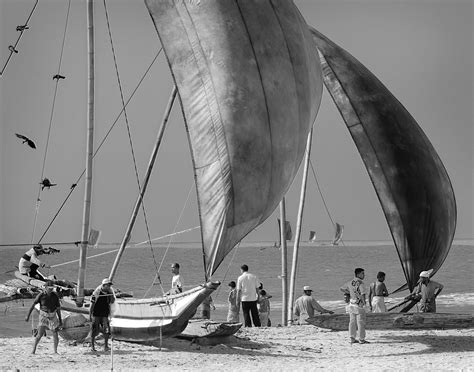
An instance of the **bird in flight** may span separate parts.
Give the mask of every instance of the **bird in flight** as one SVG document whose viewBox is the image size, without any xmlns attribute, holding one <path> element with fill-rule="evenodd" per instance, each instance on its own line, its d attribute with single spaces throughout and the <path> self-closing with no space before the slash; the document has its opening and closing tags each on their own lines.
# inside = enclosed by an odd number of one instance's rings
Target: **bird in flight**
<svg viewBox="0 0 474 372">
<path fill-rule="evenodd" d="M 17 133 L 15 133 L 16 137 L 17 137 L 23 140 L 22 143 L 27 143 L 30 148 L 36 149 L 36 145 L 35 144 L 32 140 L 25 136 Z"/>
<path fill-rule="evenodd" d="M 41 189 L 44 190 L 45 188 L 49 188 L 48 189 L 53 186 L 54 186 L 58 185 L 56 184 L 51 183 L 51 182 L 48 178 L 44 178 L 40 183 L 42 185 Z"/>
</svg>

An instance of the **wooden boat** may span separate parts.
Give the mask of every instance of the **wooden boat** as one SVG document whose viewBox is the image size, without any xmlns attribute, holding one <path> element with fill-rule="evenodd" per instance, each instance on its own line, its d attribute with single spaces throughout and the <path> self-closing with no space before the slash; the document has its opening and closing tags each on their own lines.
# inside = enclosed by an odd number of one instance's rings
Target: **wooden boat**
<svg viewBox="0 0 474 372">
<path fill-rule="evenodd" d="M 371 330 L 400 329 L 447 329 L 470 328 L 474 327 L 474 318 L 472 314 L 433 313 L 368 313 L 366 320 L 366 329 Z M 349 314 L 323 314 L 306 319 L 306 322 L 320 328 L 330 329 L 337 331 L 347 331 L 349 323 Z"/>
</svg>

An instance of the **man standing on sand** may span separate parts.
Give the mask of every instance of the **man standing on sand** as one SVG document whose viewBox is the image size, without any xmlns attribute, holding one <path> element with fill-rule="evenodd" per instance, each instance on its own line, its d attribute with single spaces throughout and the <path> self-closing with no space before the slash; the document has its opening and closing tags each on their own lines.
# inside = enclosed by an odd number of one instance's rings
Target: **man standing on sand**
<svg viewBox="0 0 474 372">
<path fill-rule="evenodd" d="M 40 304 L 38 330 L 35 339 L 32 354 L 35 354 L 37 346 L 43 335 L 44 335 L 47 328 L 52 331 L 53 337 L 54 353 L 57 354 L 57 349 L 59 341 L 58 336 L 58 330 L 62 325 L 62 321 L 60 309 L 60 303 L 58 295 L 53 291 L 54 285 L 52 281 L 47 281 L 45 284 L 45 291 L 39 294 L 38 295 L 32 304 L 25 319 L 28 323 L 32 311 L 36 304 Z"/>
<path fill-rule="evenodd" d="M 436 313 L 436 303 L 435 299 L 443 289 L 443 285 L 429 279 L 433 271 L 433 269 L 426 271 L 422 271 L 419 276 L 420 276 L 420 281 L 409 296 L 408 295 L 406 299 L 411 298 L 416 300 L 420 300 L 420 312 Z"/>
<path fill-rule="evenodd" d="M 339 289 L 345 294 L 349 294 L 350 298 L 349 304 L 346 307 L 346 311 L 350 316 L 349 328 L 350 342 L 351 344 L 356 343 L 365 344 L 370 342 L 365 340 L 366 332 L 365 334 L 366 314 L 365 308 L 366 302 L 366 290 L 363 281 L 365 274 L 364 268 L 355 268 L 355 277 Z M 356 339 L 357 329 L 359 334 L 359 340 Z"/>
<path fill-rule="evenodd" d="M 91 350 L 95 352 L 95 337 L 101 332 L 104 337 L 104 351 L 109 351 L 108 341 L 110 334 L 110 325 L 109 321 L 110 309 L 111 304 L 115 302 L 115 293 L 111 287 L 113 284 L 107 277 L 101 281 L 103 282 L 94 291 L 91 297 L 90 315 L 91 327 Z"/>
<path fill-rule="evenodd" d="M 242 309 L 245 325 L 245 327 L 251 327 L 253 322 L 254 326 L 259 327 L 261 326 L 257 306 L 259 281 L 256 275 L 248 273 L 248 266 L 245 264 L 241 266 L 241 274 L 238 279 L 237 284 L 237 296 L 238 302 L 242 304 Z"/>
<path fill-rule="evenodd" d="M 377 277 L 377 281 L 371 284 L 369 290 L 369 303 L 371 311 L 375 313 L 387 312 L 384 298 L 388 296 L 388 291 L 384 282 L 385 280 L 385 272 L 378 272 Z"/>
<path fill-rule="evenodd" d="M 297 318 L 297 324 L 303 325 L 307 324 L 305 320 L 310 317 L 314 317 L 315 311 L 322 313 L 320 314 L 326 313 L 333 314 L 334 312 L 323 308 L 312 296 L 312 290 L 310 286 L 303 286 L 303 295 L 298 298 L 295 302 L 294 307 L 294 314 Z"/>
</svg>

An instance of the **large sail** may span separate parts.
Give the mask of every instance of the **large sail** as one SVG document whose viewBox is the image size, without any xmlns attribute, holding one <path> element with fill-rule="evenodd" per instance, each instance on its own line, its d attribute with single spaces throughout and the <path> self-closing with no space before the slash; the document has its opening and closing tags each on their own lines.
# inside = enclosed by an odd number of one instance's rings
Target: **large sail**
<svg viewBox="0 0 474 372">
<path fill-rule="evenodd" d="M 200 217 L 206 275 L 210 276 L 237 243 L 271 214 L 287 191 L 296 174 L 305 150 L 307 136 L 319 108 L 322 92 L 321 65 L 313 63 L 317 55 L 308 26 L 292 1 L 284 0 L 251 1 L 245 0 L 212 0 L 200 1 L 166 0 L 145 0 L 153 20 L 178 89 L 188 134 L 194 167 Z"/>
<path fill-rule="evenodd" d="M 414 287 L 421 271 L 433 268 L 435 273 L 445 260 L 451 246 L 456 226 L 456 207 L 453 189 L 446 171 L 439 157 L 427 137 L 414 119 L 401 104 L 373 74 L 351 55 L 314 29 L 310 29 L 320 54 L 320 58 L 316 63 L 322 65 L 324 82 L 339 110 L 361 155 L 378 196 L 390 229 L 404 272 L 410 290 Z"/>
</svg>

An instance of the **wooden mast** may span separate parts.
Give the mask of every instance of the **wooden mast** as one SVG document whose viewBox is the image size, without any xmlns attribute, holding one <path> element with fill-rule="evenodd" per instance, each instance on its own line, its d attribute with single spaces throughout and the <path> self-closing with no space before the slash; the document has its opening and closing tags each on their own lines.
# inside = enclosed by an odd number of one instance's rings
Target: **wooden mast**
<svg viewBox="0 0 474 372">
<path fill-rule="evenodd" d="M 311 145 L 313 128 L 312 127 L 308 135 L 306 149 L 303 174 L 302 181 L 298 214 L 297 219 L 296 230 L 293 253 L 291 274 L 290 281 L 289 298 L 288 315 L 288 319 L 292 321 L 295 286 L 297 266 L 298 255 L 300 238 L 301 232 L 301 225 L 302 219 L 305 200 L 306 188 L 308 171 L 311 149 Z"/>
<path fill-rule="evenodd" d="M 288 313 L 288 292 L 287 265 L 287 251 L 286 232 L 283 227 L 286 220 L 285 198 L 284 196 L 280 203 L 280 221 L 283 221 L 280 223 L 281 259 L 281 269 L 282 291 L 282 325 L 285 326 L 287 325 Z"/>
<path fill-rule="evenodd" d="M 176 84 L 173 88 L 157 137 L 149 162 L 144 180 L 138 197 L 135 205 L 128 225 L 115 259 L 113 266 L 109 275 L 109 279 L 112 280 L 116 272 L 122 255 L 130 238 L 133 227 L 135 223 L 138 212 L 142 204 L 143 197 L 147 188 L 150 177 L 163 136 L 171 111 L 175 99 L 177 94 Z"/>
<path fill-rule="evenodd" d="M 93 149 L 94 123 L 94 80 L 95 76 L 94 67 L 94 24 L 93 15 L 94 11 L 93 6 L 93 0 L 87 0 L 87 32 L 88 36 L 87 40 L 88 58 L 88 95 L 87 118 L 86 166 L 85 177 L 85 192 L 83 208 L 83 217 L 80 252 L 78 282 L 78 290 L 76 302 L 77 306 L 83 306 L 84 298 L 85 273 L 90 219 L 92 183 Z"/>
</svg>

